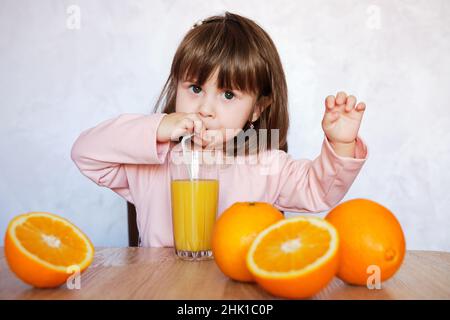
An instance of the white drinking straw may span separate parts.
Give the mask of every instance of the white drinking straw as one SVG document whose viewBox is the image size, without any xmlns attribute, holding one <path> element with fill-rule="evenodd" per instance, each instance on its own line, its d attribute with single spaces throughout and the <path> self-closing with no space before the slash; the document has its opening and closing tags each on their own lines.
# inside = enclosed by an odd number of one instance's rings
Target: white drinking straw
<svg viewBox="0 0 450 320">
<path fill-rule="evenodd" d="M 190 165 L 188 165 L 188 169 L 189 175 L 191 180 L 198 179 L 199 165 L 199 156 L 198 151 L 191 150 Z M 186 142 L 194 136 L 194 134 L 190 134 L 183 137 L 181 141 L 183 155 L 183 159 L 187 159 L 186 154 L 187 156 L 187 151 Z"/>
</svg>

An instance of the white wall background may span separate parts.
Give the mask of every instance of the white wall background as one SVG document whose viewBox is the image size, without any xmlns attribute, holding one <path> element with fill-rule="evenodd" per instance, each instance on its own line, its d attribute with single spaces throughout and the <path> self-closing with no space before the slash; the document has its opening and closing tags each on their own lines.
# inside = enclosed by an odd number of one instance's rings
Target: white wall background
<svg viewBox="0 0 450 320">
<path fill-rule="evenodd" d="M 279 50 L 286 72 L 289 89 L 291 120 L 289 139 L 290 153 L 297 158 L 315 158 L 319 152 L 323 135 L 321 124 L 324 97 L 342 90 L 354 94 L 368 106 L 360 133 L 369 145 L 370 157 L 345 199 L 366 197 L 382 203 L 394 212 L 404 228 L 409 249 L 450 250 L 450 170 L 450 159 L 450 0 L 419 1 L 357 0 L 333 1 L 221 1 L 118 1 L 0 0 L 0 231 L 5 232 L 8 221 L 15 215 L 30 211 L 49 211 L 65 216 L 84 230 L 97 246 L 127 246 L 126 203 L 109 190 L 99 187 L 80 174 L 70 158 L 70 147 L 81 131 L 122 113 L 149 113 L 168 74 L 172 57 L 179 42 L 193 23 L 202 18 L 228 10 L 254 19 L 271 35 Z M 80 29 L 71 29 L 67 8 L 74 4 L 81 9 Z"/>
</svg>

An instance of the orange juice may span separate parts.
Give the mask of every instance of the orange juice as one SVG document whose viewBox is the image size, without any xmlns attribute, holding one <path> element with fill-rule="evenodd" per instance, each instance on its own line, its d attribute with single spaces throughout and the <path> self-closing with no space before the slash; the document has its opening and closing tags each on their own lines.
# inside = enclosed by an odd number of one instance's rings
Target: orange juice
<svg viewBox="0 0 450 320">
<path fill-rule="evenodd" d="M 179 251 L 187 251 L 194 252 L 211 250 L 211 240 L 213 227 L 216 219 L 218 200 L 219 185 L 218 180 L 207 179 L 203 180 L 172 180 L 171 185 L 172 209 L 173 228 L 175 249 Z"/>
</svg>

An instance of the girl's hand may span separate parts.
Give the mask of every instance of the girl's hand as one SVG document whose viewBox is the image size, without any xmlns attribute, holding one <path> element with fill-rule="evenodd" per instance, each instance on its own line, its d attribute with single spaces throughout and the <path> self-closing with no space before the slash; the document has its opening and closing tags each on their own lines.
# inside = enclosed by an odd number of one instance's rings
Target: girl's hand
<svg viewBox="0 0 450 320">
<path fill-rule="evenodd" d="M 194 133 L 193 142 L 201 146 L 205 146 L 209 143 L 206 139 L 206 130 L 200 117 L 195 113 L 188 113 L 176 112 L 165 115 L 162 119 L 158 127 L 157 132 L 157 141 L 163 143 L 171 141 L 178 141 L 180 137 L 189 134 Z"/>
<path fill-rule="evenodd" d="M 360 102 L 356 105 L 356 99 L 353 95 L 347 96 L 346 92 L 338 92 L 336 98 L 331 95 L 326 98 L 325 103 L 326 108 L 322 123 L 322 127 L 327 138 L 333 144 L 349 144 L 354 142 L 356 138 L 366 106 L 364 102 Z"/>
</svg>

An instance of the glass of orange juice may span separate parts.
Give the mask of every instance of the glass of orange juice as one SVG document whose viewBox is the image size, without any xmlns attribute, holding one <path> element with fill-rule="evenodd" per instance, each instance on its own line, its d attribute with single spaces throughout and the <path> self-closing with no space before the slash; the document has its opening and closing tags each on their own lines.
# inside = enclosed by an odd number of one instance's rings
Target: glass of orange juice
<svg viewBox="0 0 450 320">
<path fill-rule="evenodd" d="M 211 244 L 213 227 L 216 219 L 218 209 L 219 181 L 218 177 L 219 167 L 215 161 L 214 156 L 212 151 L 191 149 L 187 150 L 175 148 L 171 150 L 170 157 L 171 198 L 174 245 L 176 255 L 182 259 L 187 260 L 204 260 L 212 258 Z"/>
</svg>

